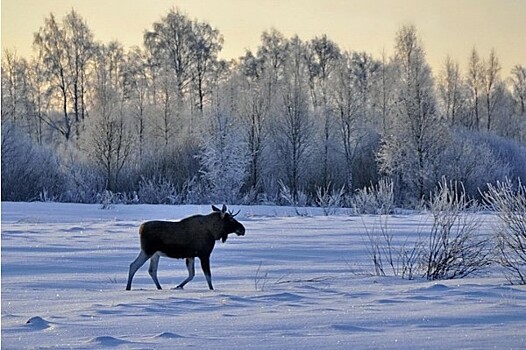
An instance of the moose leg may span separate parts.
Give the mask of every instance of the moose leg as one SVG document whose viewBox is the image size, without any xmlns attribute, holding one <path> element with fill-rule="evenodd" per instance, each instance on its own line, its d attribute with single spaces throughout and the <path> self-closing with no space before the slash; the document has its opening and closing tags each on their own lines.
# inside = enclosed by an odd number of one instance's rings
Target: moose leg
<svg viewBox="0 0 526 350">
<path fill-rule="evenodd" d="M 134 275 L 137 271 L 151 256 L 151 255 L 146 254 L 142 249 L 139 254 L 135 260 L 130 264 L 129 271 L 128 281 L 127 283 L 126 290 L 130 290 L 132 281 Z"/>
<path fill-rule="evenodd" d="M 156 286 L 158 290 L 162 289 L 157 277 L 157 270 L 160 257 L 160 255 L 156 253 L 150 258 L 150 263 L 148 271 Z"/>
<path fill-rule="evenodd" d="M 195 267 L 194 262 L 195 264 L 195 259 L 193 258 L 186 258 L 186 265 L 188 272 L 188 277 L 175 288 L 178 289 L 183 289 L 184 286 L 194 278 L 195 274 Z"/>
<path fill-rule="evenodd" d="M 206 279 L 210 290 L 213 290 L 211 275 L 210 267 L 210 263 L 209 256 L 202 256 L 204 257 L 200 257 L 201 262 L 201 266 Z"/>
</svg>

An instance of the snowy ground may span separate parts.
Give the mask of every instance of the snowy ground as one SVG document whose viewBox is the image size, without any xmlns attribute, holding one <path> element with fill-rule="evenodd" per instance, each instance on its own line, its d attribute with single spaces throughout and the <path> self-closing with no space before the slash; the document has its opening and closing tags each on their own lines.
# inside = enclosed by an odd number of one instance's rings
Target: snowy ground
<svg viewBox="0 0 526 350">
<path fill-rule="evenodd" d="M 129 263 L 137 256 L 139 246 L 137 228 L 141 221 L 153 219 L 178 219 L 193 213 L 209 213 L 209 206 L 117 206 L 110 210 L 100 210 L 99 206 L 46 203 L 2 203 L 2 349 L 42 348 L 110 348 L 171 349 L 187 347 L 202 349 L 364 349 L 368 348 L 435 349 L 515 349 L 526 348 L 526 288 L 507 285 L 505 279 L 496 273 L 462 280 L 431 282 L 423 280 L 409 281 L 394 277 L 372 277 L 364 226 L 370 229 L 378 225 L 378 217 L 344 215 L 325 217 L 313 209 L 304 209 L 308 217 L 297 217 L 293 209 L 272 207 L 243 207 L 239 216 L 247 231 L 244 237 L 231 236 L 225 244 L 217 244 L 211 259 L 212 273 L 215 291 L 209 291 L 199 265 L 195 279 L 182 290 L 171 289 L 187 276 L 183 261 L 161 258 L 158 275 L 164 290 L 157 291 L 147 272 L 147 264 L 137 273 L 131 291 L 124 291 Z M 388 218 L 396 238 L 414 237 L 428 225 L 425 215 L 399 215 Z M 494 216 L 479 214 L 488 233 L 493 227 Z"/>
</svg>

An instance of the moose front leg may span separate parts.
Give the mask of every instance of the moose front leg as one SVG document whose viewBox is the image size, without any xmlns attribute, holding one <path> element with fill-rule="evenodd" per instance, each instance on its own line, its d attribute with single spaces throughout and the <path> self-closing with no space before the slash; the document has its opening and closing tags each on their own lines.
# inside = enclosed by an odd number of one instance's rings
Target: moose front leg
<svg viewBox="0 0 526 350">
<path fill-rule="evenodd" d="M 186 264 L 189 276 L 175 288 L 178 289 L 183 289 L 184 286 L 194 278 L 195 274 L 195 267 L 194 262 L 195 264 L 195 259 L 193 258 L 187 258 L 186 260 Z"/>
<path fill-rule="evenodd" d="M 201 265 L 202 269 L 208 284 L 210 290 L 213 290 L 211 275 L 210 264 L 209 256 L 202 256 L 204 257 L 200 257 Z"/>
</svg>

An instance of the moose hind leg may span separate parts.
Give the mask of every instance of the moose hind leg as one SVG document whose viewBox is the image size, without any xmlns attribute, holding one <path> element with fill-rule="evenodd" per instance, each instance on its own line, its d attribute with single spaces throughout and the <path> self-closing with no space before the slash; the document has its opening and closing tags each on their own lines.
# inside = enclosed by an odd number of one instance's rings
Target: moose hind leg
<svg viewBox="0 0 526 350">
<path fill-rule="evenodd" d="M 161 290 L 162 289 L 157 277 L 158 263 L 159 263 L 160 255 L 156 253 L 150 258 L 150 263 L 148 271 L 157 288 L 157 289 Z"/>
<path fill-rule="evenodd" d="M 210 290 L 213 290 L 212 281 L 211 276 L 210 263 L 209 257 L 202 257 L 200 258 L 201 262 L 201 266 L 206 279 Z"/>
<path fill-rule="evenodd" d="M 176 289 L 183 289 L 185 285 L 193 279 L 195 275 L 195 259 L 193 258 L 187 258 L 186 261 L 186 266 L 189 274 L 187 278 L 176 287 Z"/>
<path fill-rule="evenodd" d="M 127 283 L 126 290 L 130 290 L 131 288 L 132 280 L 134 276 L 137 271 L 151 256 L 151 255 L 146 254 L 142 249 L 139 254 L 135 260 L 130 264 L 129 271 L 128 281 Z"/>
</svg>

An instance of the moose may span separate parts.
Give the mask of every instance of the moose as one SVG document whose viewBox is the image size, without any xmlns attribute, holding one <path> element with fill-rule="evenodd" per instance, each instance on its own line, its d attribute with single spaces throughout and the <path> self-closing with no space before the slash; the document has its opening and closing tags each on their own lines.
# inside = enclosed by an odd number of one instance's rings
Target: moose
<svg viewBox="0 0 526 350">
<path fill-rule="evenodd" d="M 188 270 L 188 277 L 175 288 L 180 290 L 195 277 L 195 257 L 199 258 L 209 289 L 213 290 L 210 267 L 210 257 L 216 240 L 226 241 L 230 233 L 235 233 L 239 236 L 245 235 L 245 227 L 234 218 L 239 212 L 232 214 L 223 203 L 222 210 L 212 205 L 212 213 L 205 215 L 196 215 L 188 217 L 176 222 L 168 221 L 149 221 L 142 224 L 139 229 L 141 250 L 136 259 L 130 264 L 128 280 L 126 290 L 130 290 L 133 278 L 137 270 L 150 258 L 150 263 L 148 271 L 158 290 L 162 289 L 157 277 L 157 269 L 160 257 L 165 256 L 178 259 L 186 259 L 186 266 Z"/>
</svg>

